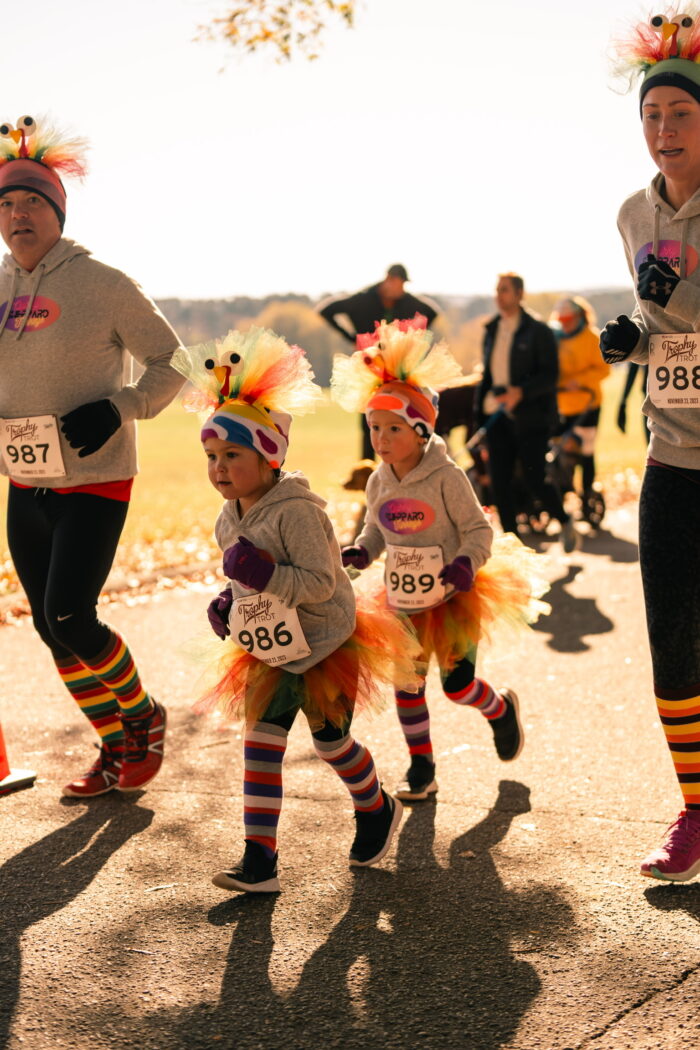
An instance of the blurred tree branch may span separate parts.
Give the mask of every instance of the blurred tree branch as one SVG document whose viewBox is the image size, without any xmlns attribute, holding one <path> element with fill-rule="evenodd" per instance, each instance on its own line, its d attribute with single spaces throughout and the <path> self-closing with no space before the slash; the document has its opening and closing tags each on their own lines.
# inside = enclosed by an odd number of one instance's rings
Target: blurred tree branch
<svg viewBox="0 0 700 1050">
<path fill-rule="evenodd" d="M 332 19 L 339 19 L 349 27 L 353 25 L 356 0 L 252 0 L 229 0 L 228 11 L 213 19 L 211 24 L 202 28 L 202 35 L 223 40 L 236 50 L 251 53 L 261 49 L 273 51 L 278 62 L 291 59 L 296 53 L 312 61 L 319 56 L 321 36 Z"/>
</svg>

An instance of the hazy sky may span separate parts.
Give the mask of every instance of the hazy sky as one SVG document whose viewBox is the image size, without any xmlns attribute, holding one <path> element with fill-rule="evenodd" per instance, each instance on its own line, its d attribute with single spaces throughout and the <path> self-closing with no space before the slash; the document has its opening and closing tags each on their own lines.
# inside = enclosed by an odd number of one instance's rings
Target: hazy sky
<svg viewBox="0 0 700 1050">
<path fill-rule="evenodd" d="M 69 183 L 67 234 L 89 247 L 97 257 L 128 271 L 154 296 L 213 297 L 293 291 L 319 295 L 325 291 L 352 290 L 380 279 L 388 263 L 405 262 L 416 290 L 466 295 L 491 291 L 499 269 L 520 270 L 532 291 L 556 288 L 575 290 L 629 283 L 614 219 L 621 201 L 655 173 L 643 143 L 635 95 L 624 97 L 612 92 L 605 51 L 612 31 L 641 8 L 618 0 L 586 0 L 586 4 L 514 0 L 362 0 L 355 31 L 337 28 L 328 38 L 320 61 L 276 65 L 270 57 L 235 58 L 220 44 L 194 42 L 197 26 L 225 7 L 212 0 L 37 1 L 3 10 L 0 119 L 47 112 L 91 140 L 90 173 L 84 184 Z"/>
</svg>

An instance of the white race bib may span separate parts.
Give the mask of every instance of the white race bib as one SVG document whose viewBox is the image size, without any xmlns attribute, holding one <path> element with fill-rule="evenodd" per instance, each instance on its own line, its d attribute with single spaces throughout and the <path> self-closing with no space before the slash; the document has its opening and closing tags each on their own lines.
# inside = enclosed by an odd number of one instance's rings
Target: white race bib
<svg viewBox="0 0 700 1050">
<path fill-rule="evenodd" d="M 656 406 L 664 408 L 687 408 L 700 407 L 700 335 L 695 333 L 672 333 L 649 335 L 649 367 L 648 392 L 652 401 Z"/>
<path fill-rule="evenodd" d="M 440 603 L 445 598 L 445 587 L 437 577 L 444 565 L 443 555 L 440 546 L 414 547 L 386 545 L 387 554 L 385 570 L 385 581 L 387 593 L 387 601 L 390 607 L 401 610 L 416 610 L 428 608 Z"/>
<path fill-rule="evenodd" d="M 229 617 L 229 626 L 232 640 L 260 661 L 273 666 L 285 664 L 310 655 L 311 651 L 304 636 L 296 610 L 288 607 L 277 597 L 267 592 L 261 592 L 250 596 L 240 597 L 234 601 Z"/>
<path fill-rule="evenodd" d="M 14 419 L 4 419 L 0 421 L 0 451 L 6 467 L 11 476 L 32 479 L 39 479 L 49 477 L 64 477 L 66 473 L 60 443 L 56 417 L 52 415 L 43 415 Z"/>
</svg>

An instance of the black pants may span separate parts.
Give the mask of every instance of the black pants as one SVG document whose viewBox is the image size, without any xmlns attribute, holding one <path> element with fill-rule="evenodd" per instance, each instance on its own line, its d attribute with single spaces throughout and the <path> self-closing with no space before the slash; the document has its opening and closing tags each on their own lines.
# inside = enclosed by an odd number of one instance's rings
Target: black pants
<svg viewBox="0 0 700 1050">
<path fill-rule="evenodd" d="M 700 470 L 695 481 L 664 467 L 651 466 L 646 469 L 640 498 L 639 519 L 640 562 L 646 610 L 647 624 L 655 685 L 663 689 L 686 688 L 695 685 L 700 688 Z"/>
<path fill-rule="evenodd" d="M 19 578 L 29 601 L 36 630 L 57 659 L 74 655 L 89 662 L 103 651 L 111 636 L 111 630 L 98 620 L 96 607 L 100 592 L 109 573 L 128 510 L 128 503 L 85 493 L 58 494 L 49 489 L 23 489 L 10 484 L 8 497 L 7 530 L 10 552 Z"/>
<path fill-rule="evenodd" d="M 529 495 L 540 502 L 547 513 L 562 523 L 568 521 L 569 516 L 564 510 L 559 492 L 545 477 L 545 459 L 548 448 L 549 432 L 546 428 L 518 427 L 513 419 L 503 415 L 487 430 L 487 440 L 489 455 L 489 466 L 493 495 L 504 532 L 517 532 L 516 514 L 517 510 L 514 488 L 515 469 L 517 462 L 521 465 L 524 483 Z"/>
</svg>

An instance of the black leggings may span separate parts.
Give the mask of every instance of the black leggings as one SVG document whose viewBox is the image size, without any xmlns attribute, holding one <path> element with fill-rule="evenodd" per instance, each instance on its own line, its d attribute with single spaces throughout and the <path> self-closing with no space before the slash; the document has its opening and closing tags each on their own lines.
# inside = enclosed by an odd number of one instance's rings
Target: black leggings
<svg viewBox="0 0 700 1050">
<path fill-rule="evenodd" d="M 686 688 L 697 684 L 700 691 L 700 471 L 693 471 L 697 481 L 665 467 L 647 466 L 640 499 L 639 522 L 640 561 L 654 679 L 655 684 L 663 689 Z"/>
<path fill-rule="evenodd" d="M 57 660 L 74 655 L 89 662 L 103 652 L 112 634 L 109 628 L 98 620 L 96 607 L 100 592 L 109 573 L 128 510 L 128 503 L 91 494 L 79 493 L 58 494 L 49 489 L 25 489 L 9 485 L 7 528 L 9 548 L 19 578 L 29 601 L 36 630 Z"/>
</svg>

